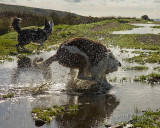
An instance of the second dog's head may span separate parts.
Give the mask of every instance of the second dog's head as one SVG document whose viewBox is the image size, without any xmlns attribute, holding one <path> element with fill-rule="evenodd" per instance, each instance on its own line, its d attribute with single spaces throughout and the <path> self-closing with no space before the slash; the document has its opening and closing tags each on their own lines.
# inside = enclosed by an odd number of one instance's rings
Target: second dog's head
<svg viewBox="0 0 160 128">
<path fill-rule="evenodd" d="M 50 20 L 49 23 L 46 19 L 45 22 L 44 31 L 46 32 L 47 36 L 50 36 L 52 34 L 53 26 L 54 25 L 53 20 Z"/>
</svg>

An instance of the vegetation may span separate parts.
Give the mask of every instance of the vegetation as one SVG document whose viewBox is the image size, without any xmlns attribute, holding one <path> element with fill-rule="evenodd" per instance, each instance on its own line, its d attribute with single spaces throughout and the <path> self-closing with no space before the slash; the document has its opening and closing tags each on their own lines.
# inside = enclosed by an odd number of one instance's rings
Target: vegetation
<svg viewBox="0 0 160 128">
<path fill-rule="evenodd" d="M 138 81 L 143 82 L 147 81 L 150 82 L 160 82 L 160 74 L 158 73 L 152 73 L 148 75 L 142 75 L 135 78 L 134 77 L 134 81 Z"/>
<path fill-rule="evenodd" d="M 122 77 L 121 81 L 123 81 L 127 80 L 127 77 Z"/>
<path fill-rule="evenodd" d="M 78 111 L 78 106 L 76 105 L 64 105 L 60 106 L 56 105 L 51 106 L 53 107 L 45 108 L 33 108 L 31 112 L 31 113 L 33 117 L 33 118 L 37 120 L 37 118 L 45 122 L 46 123 L 50 123 L 53 118 L 56 118 L 56 116 L 67 114 L 76 114 Z"/>
<path fill-rule="evenodd" d="M 154 67 L 154 70 L 156 70 L 160 72 L 160 67 Z"/>
<path fill-rule="evenodd" d="M 113 77 L 115 78 L 110 78 L 109 81 L 112 82 L 116 82 L 117 81 L 117 77 Z"/>
<path fill-rule="evenodd" d="M 131 67 L 127 67 L 124 69 L 131 70 L 139 70 L 137 71 L 146 70 L 150 69 L 146 66 L 135 66 Z"/>
<path fill-rule="evenodd" d="M 135 115 L 133 115 L 132 119 L 132 123 L 133 127 L 148 128 L 159 128 L 160 126 L 160 110 L 156 111 L 155 112 L 153 111 L 148 111 L 144 112 L 141 116 Z"/>
<path fill-rule="evenodd" d="M 149 52 L 146 54 L 142 53 L 144 52 L 140 53 L 140 55 L 132 57 L 133 58 L 129 58 L 123 59 L 131 63 L 135 62 L 140 63 L 160 63 L 160 50 L 156 52 Z"/>
<path fill-rule="evenodd" d="M 2 96 L 2 99 L 13 98 L 14 96 L 14 94 L 13 93 L 9 93 L 7 94 Z"/>
<path fill-rule="evenodd" d="M 159 30 L 160 26 L 154 26 L 151 28 L 158 28 Z"/>
</svg>

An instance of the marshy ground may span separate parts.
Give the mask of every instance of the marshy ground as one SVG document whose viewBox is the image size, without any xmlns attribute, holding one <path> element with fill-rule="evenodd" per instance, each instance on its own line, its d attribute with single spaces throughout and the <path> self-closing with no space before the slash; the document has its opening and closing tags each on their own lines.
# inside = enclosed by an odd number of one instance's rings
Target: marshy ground
<svg viewBox="0 0 160 128">
<path fill-rule="evenodd" d="M 60 127 L 69 128 L 105 127 L 109 124 L 113 125 L 116 123 L 126 122 L 134 119 L 135 126 L 147 127 L 146 122 L 138 121 L 140 118 L 134 114 L 141 115 L 143 110 L 144 111 L 149 109 L 154 111 L 160 108 L 160 63 L 160 35 L 151 33 L 145 34 L 113 34 L 114 31 L 130 30 L 138 27 L 121 21 L 125 20 L 121 20 L 108 20 L 90 24 L 72 25 L 58 25 L 54 27 L 53 35 L 45 42 L 40 55 L 44 60 L 54 54 L 56 49 L 60 43 L 70 38 L 80 36 L 86 37 L 94 40 L 98 40 L 111 49 L 112 53 L 119 59 L 123 66 L 116 72 L 106 75 L 107 79 L 113 87 L 107 94 L 86 95 L 68 94 L 67 91 L 66 85 L 70 86 L 78 84 L 82 86 L 87 86 L 88 82 L 77 81 L 70 83 L 69 73 L 69 69 L 62 67 L 56 62 L 52 64 L 50 69 L 45 72 L 41 70 L 37 70 L 33 68 L 21 70 L 17 69 L 17 54 L 15 46 L 17 35 L 15 31 L 2 36 L 0 36 L 0 60 L 1 58 L 0 77 L 0 127 L 8 128 L 13 127 L 20 128 L 37 127 L 37 123 L 35 126 L 35 120 L 42 121 L 46 123 L 40 122 L 43 128 L 55 127 L 56 128 Z M 20 53 L 26 55 L 32 60 L 37 56 L 34 50 L 37 46 L 34 44 L 30 44 L 25 46 L 33 52 L 31 53 Z M 151 120 L 155 123 L 159 118 L 159 111 L 154 115 L 158 115 Z M 37 111 L 39 118 L 33 117 L 33 113 L 36 113 Z M 126 20 L 128 22 L 134 23 L 138 20 Z M 50 74 L 51 81 L 44 74 Z M 139 21 L 142 22 L 147 25 L 145 21 Z M 148 113 L 144 113 L 145 118 Z"/>
</svg>

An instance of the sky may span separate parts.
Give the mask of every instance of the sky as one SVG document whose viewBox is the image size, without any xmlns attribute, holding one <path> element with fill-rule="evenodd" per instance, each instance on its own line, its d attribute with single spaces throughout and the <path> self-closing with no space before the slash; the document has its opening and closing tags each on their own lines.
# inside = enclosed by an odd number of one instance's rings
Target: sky
<svg viewBox="0 0 160 128">
<path fill-rule="evenodd" d="M 2 3 L 14 5 L 20 5 L 32 7 L 47 9 L 50 9 L 64 11 L 72 12 L 80 15 L 87 16 L 101 17 L 102 16 L 116 16 L 131 17 L 135 17 L 139 18 L 143 15 L 148 15 L 150 19 L 160 18 L 160 14 L 159 16 L 160 10 L 160 0 L 0 0 L 0 3 Z"/>
</svg>

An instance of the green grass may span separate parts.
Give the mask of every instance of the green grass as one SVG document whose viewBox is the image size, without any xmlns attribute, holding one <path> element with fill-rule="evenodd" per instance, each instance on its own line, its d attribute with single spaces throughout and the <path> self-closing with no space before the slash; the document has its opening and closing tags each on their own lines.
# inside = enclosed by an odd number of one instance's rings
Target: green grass
<svg viewBox="0 0 160 128">
<path fill-rule="evenodd" d="M 31 112 L 31 115 L 32 113 L 34 119 L 38 119 L 37 118 L 45 122 L 45 123 L 49 123 L 51 122 L 53 118 L 55 118 L 60 115 L 68 114 L 72 115 L 70 114 L 76 114 L 78 111 L 78 106 L 76 105 L 64 105 L 60 106 L 56 105 L 51 106 L 53 107 L 43 108 L 33 108 Z"/>
<path fill-rule="evenodd" d="M 154 26 L 151 28 L 160 28 L 160 26 Z"/>
<path fill-rule="evenodd" d="M 160 111 L 152 112 L 154 111 L 148 111 L 144 112 L 141 116 L 135 115 L 133 115 L 132 120 L 133 124 L 132 122 L 133 127 L 148 128 L 159 128 L 160 126 Z"/>
<path fill-rule="evenodd" d="M 113 77 L 115 78 L 110 78 L 109 81 L 112 82 L 116 82 L 117 81 L 117 77 Z"/>
<path fill-rule="evenodd" d="M 2 99 L 13 98 L 14 96 L 14 94 L 13 93 L 9 93 L 6 95 L 1 96 L 4 98 Z"/>
<path fill-rule="evenodd" d="M 158 73 L 152 73 L 148 75 L 142 75 L 134 78 L 134 81 L 138 81 L 143 82 L 147 81 L 150 82 L 160 82 L 160 74 Z"/>
<path fill-rule="evenodd" d="M 154 70 L 156 70 L 160 72 L 160 66 L 158 67 L 154 67 Z"/>
<path fill-rule="evenodd" d="M 121 81 L 122 80 L 123 81 L 127 80 L 127 77 L 122 77 Z"/>
<path fill-rule="evenodd" d="M 131 63 L 135 62 L 138 63 L 160 63 L 160 50 L 156 52 L 149 52 L 146 54 L 142 53 L 144 52 L 140 53 L 140 55 L 132 57 L 133 58 L 125 58 L 124 60 Z"/>
<path fill-rule="evenodd" d="M 123 69 L 132 70 L 136 70 L 139 71 L 146 70 L 150 69 L 146 66 L 134 66 L 132 67 L 126 67 Z"/>
<path fill-rule="evenodd" d="M 116 34 L 118 35 L 107 35 L 109 36 L 105 39 L 108 40 L 110 43 L 111 41 L 113 45 L 117 45 L 121 47 L 122 48 L 132 48 L 136 49 L 149 50 L 160 50 L 160 35 L 150 34 L 142 34 L 144 35 L 138 34 L 126 34 L 122 35 Z"/>
</svg>

